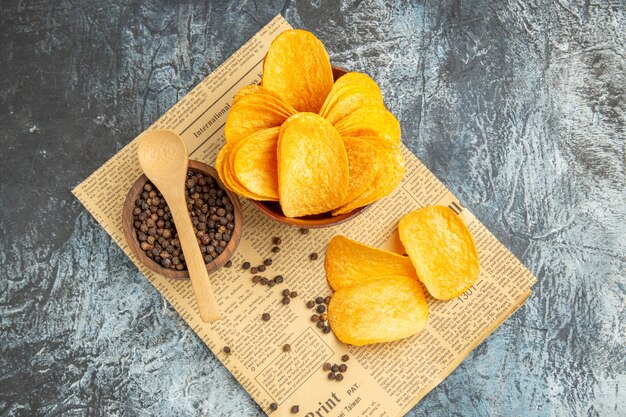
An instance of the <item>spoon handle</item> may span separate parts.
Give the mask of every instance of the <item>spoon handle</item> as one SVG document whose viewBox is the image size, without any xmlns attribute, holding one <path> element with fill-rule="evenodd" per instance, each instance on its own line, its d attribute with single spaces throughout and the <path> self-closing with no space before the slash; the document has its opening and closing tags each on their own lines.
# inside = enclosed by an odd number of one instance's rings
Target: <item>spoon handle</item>
<svg viewBox="0 0 626 417">
<path fill-rule="evenodd" d="M 212 322 L 220 319 L 219 309 L 214 295 L 209 277 L 202 254 L 195 235 L 183 192 L 181 193 L 166 200 L 170 208 L 176 227 L 191 280 L 196 300 L 199 310 L 201 318 L 205 323 Z"/>
</svg>

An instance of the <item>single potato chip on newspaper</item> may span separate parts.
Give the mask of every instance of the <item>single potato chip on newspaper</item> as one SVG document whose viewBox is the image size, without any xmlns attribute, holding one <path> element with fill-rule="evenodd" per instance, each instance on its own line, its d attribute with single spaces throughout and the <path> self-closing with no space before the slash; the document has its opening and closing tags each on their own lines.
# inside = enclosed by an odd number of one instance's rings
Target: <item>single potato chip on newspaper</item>
<svg viewBox="0 0 626 417">
<path fill-rule="evenodd" d="M 238 142 L 256 131 L 269 128 L 278 127 L 289 117 L 297 112 L 293 108 L 276 95 L 259 86 L 248 86 L 243 89 L 236 96 L 227 118 L 224 130 L 226 141 L 230 143 Z"/>
<path fill-rule="evenodd" d="M 310 32 L 304 30 L 297 29 L 284 31 L 271 43 L 263 64 L 262 86 L 276 93 L 299 112 L 318 112 L 331 89 L 334 81 L 329 56 L 322 42 Z"/>
<path fill-rule="evenodd" d="M 406 276 L 418 281 L 415 269 L 411 261 L 408 257 L 369 246 L 342 236 L 335 236 L 330 242 L 326 252 L 325 263 L 325 270 L 329 284 L 335 291 L 369 283 L 389 276 Z"/>
<path fill-rule="evenodd" d="M 372 203 L 390 194 L 400 183 L 404 177 L 405 169 L 405 162 L 399 146 L 386 146 L 381 144 L 379 138 L 375 137 L 362 137 L 359 139 L 368 141 L 375 146 L 379 147 L 379 159 L 378 163 L 380 168 L 377 175 L 372 183 L 363 193 L 352 200 L 346 202 L 341 206 L 332 211 L 333 216 L 351 212 L 355 209 Z"/>
<path fill-rule="evenodd" d="M 353 200 L 357 197 L 365 192 L 371 186 L 378 174 L 380 167 L 381 158 L 379 154 L 379 148 L 368 141 L 350 137 L 343 137 L 347 155 L 349 168 L 349 180 L 348 191 L 344 201 L 346 203 Z"/>
<path fill-rule="evenodd" d="M 344 200 L 348 192 L 349 172 L 348 161 L 344 143 L 334 127 L 319 115 L 312 113 L 298 113 L 287 120 L 281 127 L 278 143 L 278 173 L 280 204 L 285 215 L 289 217 L 297 217 L 327 212 L 340 205 Z"/>
<path fill-rule="evenodd" d="M 335 127 L 343 138 L 350 137 L 361 137 L 365 136 L 372 137 L 378 137 L 382 140 L 387 142 L 391 145 L 399 145 L 401 141 L 401 131 L 400 124 L 394 115 L 384 108 L 375 106 L 373 107 L 366 107 L 358 109 L 335 124 Z"/>
<path fill-rule="evenodd" d="M 438 299 L 447 300 L 457 297 L 467 290 L 477 279 L 479 272 L 479 259 L 473 238 L 462 220 L 450 209 L 444 206 L 432 206 L 416 210 L 404 216 L 400 221 L 398 227 L 400 239 L 415 268 L 420 279 L 432 296 Z"/>
<path fill-rule="evenodd" d="M 234 174 L 241 185 L 253 193 L 266 197 L 274 199 L 278 199 L 277 151 L 277 145 L 280 127 L 273 128 L 260 130 L 237 142 L 232 150 L 233 166 Z"/>
<path fill-rule="evenodd" d="M 366 284 L 337 290 L 332 297 L 328 307 L 328 317 L 331 328 L 336 336 L 341 342 L 357 346 L 399 340 L 420 332 L 426 325 L 428 318 L 428 305 L 420 283 L 413 278 L 402 276 L 387 276 Z"/>
</svg>

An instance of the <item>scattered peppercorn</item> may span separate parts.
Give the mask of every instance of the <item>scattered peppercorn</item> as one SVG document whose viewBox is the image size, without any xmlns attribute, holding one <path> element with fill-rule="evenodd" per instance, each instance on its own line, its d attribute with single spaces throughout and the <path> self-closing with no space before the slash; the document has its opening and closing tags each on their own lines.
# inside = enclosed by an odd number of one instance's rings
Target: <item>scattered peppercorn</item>
<svg viewBox="0 0 626 417">
<path fill-rule="evenodd" d="M 282 348 L 283 352 L 290 352 L 291 350 L 291 346 L 288 344 L 284 344 Z"/>
<path fill-rule="evenodd" d="M 224 265 L 224 267 L 228 268 L 232 267 L 232 260 L 228 260 Z"/>
<path fill-rule="evenodd" d="M 318 259 L 318 254 L 315 252 L 314 252 L 309 255 L 309 259 L 312 261 L 314 261 Z"/>
<path fill-rule="evenodd" d="M 263 277 L 262 277 L 260 282 L 261 282 L 262 285 L 267 285 L 269 284 L 269 280 L 267 278 Z"/>
<path fill-rule="evenodd" d="M 324 298 L 319 296 L 315 298 L 315 302 L 316 304 L 320 304 L 324 303 Z"/>
<path fill-rule="evenodd" d="M 301 227 L 300 232 L 303 235 L 307 235 L 309 233 L 309 229 L 306 229 L 302 228 Z"/>
<path fill-rule="evenodd" d="M 282 304 L 284 305 L 288 305 L 290 303 L 290 299 L 288 297 L 284 297 L 282 300 Z"/>
<path fill-rule="evenodd" d="M 331 370 L 332 365 L 330 363 L 326 362 L 327 363 L 324 363 L 323 367 L 323 371 L 327 372 Z"/>
<path fill-rule="evenodd" d="M 316 324 L 318 328 L 323 329 L 325 326 L 324 322 L 320 321 L 316 321 L 318 322 Z"/>
<path fill-rule="evenodd" d="M 245 270 L 249 269 L 251 265 L 250 262 L 246 261 L 242 264 L 242 268 Z"/>
<path fill-rule="evenodd" d="M 339 382 L 343 380 L 344 378 L 345 377 L 341 374 L 337 374 L 335 378 L 335 380 Z"/>
<path fill-rule="evenodd" d="M 307 308 L 309 308 L 309 309 L 314 307 L 315 305 L 315 301 L 311 300 L 308 300 L 306 304 Z"/>
<path fill-rule="evenodd" d="M 265 259 L 263 263 L 264 263 L 265 266 L 269 266 L 272 265 L 273 261 L 271 258 L 266 258 L 268 259 Z"/>
<path fill-rule="evenodd" d="M 328 315 L 325 313 L 324 313 L 319 316 L 321 321 L 325 321 L 324 322 L 328 320 Z"/>
<path fill-rule="evenodd" d="M 281 249 L 279 248 L 281 247 L 275 246 L 273 247 L 272 247 L 271 251 L 272 253 L 276 253 L 280 252 Z"/>
<path fill-rule="evenodd" d="M 231 348 L 229 346 L 225 346 L 224 348 L 223 346 L 223 352 L 227 354 L 230 354 L 231 352 Z"/>
<path fill-rule="evenodd" d="M 282 242 L 281 238 L 279 237 L 273 237 L 272 242 L 275 245 L 280 245 Z"/>
<path fill-rule="evenodd" d="M 267 285 L 271 288 L 275 286 L 276 284 L 274 280 L 268 280 L 268 281 Z"/>
<path fill-rule="evenodd" d="M 324 326 L 322 329 L 323 333 L 326 334 L 330 333 L 331 332 L 331 328 L 328 326 Z M 318 322 L 321 323 L 323 322 Z"/>
<path fill-rule="evenodd" d="M 231 240 L 234 227 L 234 206 L 226 193 L 211 176 L 189 170 L 185 186 L 185 196 L 192 225 L 205 263 L 211 263 L 223 253 Z M 165 268 L 180 271 L 187 269 L 175 224 L 169 208 L 160 192 L 148 181 L 144 186 L 142 192 L 136 201 L 133 210 L 133 225 L 141 248 L 147 256 Z M 227 262 L 225 266 L 230 267 L 233 262 Z"/>
<path fill-rule="evenodd" d="M 336 376 L 335 373 L 331 372 L 329 373 L 328 374 L 328 379 L 331 380 L 335 380 Z"/>
<path fill-rule="evenodd" d="M 349 355 L 346 354 L 341 357 L 342 361 L 346 362 L 347 361 L 350 359 Z"/>
<path fill-rule="evenodd" d="M 331 367 L 332 372 L 336 372 L 335 373 L 339 371 L 339 366 L 337 364 L 333 364 Z"/>
<path fill-rule="evenodd" d="M 262 278 L 261 276 L 257 275 L 255 275 L 254 277 L 253 275 L 252 282 L 256 284 L 260 282 Z"/>
<path fill-rule="evenodd" d="M 323 314 L 326 310 L 326 307 L 323 305 L 321 304 L 317 306 L 316 311 L 321 314 L 322 312 Z"/>
<path fill-rule="evenodd" d="M 269 321 L 270 319 L 270 314 L 268 313 L 263 313 L 261 318 L 262 318 L 263 321 Z"/>
<path fill-rule="evenodd" d="M 315 323 L 318 322 L 319 322 L 319 316 L 315 314 L 311 316 L 311 321 Z"/>
<path fill-rule="evenodd" d="M 327 296 L 324 300 L 325 305 L 326 304 L 329 304 L 331 299 L 331 296 Z"/>
<path fill-rule="evenodd" d="M 295 414 L 299 412 L 299 406 L 297 405 L 295 405 L 291 407 L 291 412 Z"/>
<path fill-rule="evenodd" d="M 261 272 L 265 272 L 266 270 L 266 266 L 264 265 L 259 265 L 257 268 L 258 271 Z"/>
<path fill-rule="evenodd" d="M 255 274 L 256 274 L 260 271 L 259 270 L 257 267 L 254 267 L 250 268 L 250 273 Z"/>
<path fill-rule="evenodd" d="M 296 296 L 298 295 L 296 291 L 290 291 L 292 292 L 288 295 L 292 298 L 298 297 Z"/>
<path fill-rule="evenodd" d="M 269 405 L 271 411 L 276 411 L 278 408 L 278 404 L 274 402 L 270 404 L 270 407 Z"/>
<path fill-rule="evenodd" d="M 290 293 L 290 290 L 288 289 L 284 289 L 281 293 L 283 296 L 288 297 Z"/>
<path fill-rule="evenodd" d="M 284 277 L 281 275 L 279 275 L 273 278 L 277 285 L 278 284 L 282 283 L 284 281 Z"/>
<path fill-rule="evenodd" d="M 342 372 L 343 373 L 347 371 L 347 366 L 346 364 L 343 364 L 339 365 L 339 372 Z"/>
</svg>

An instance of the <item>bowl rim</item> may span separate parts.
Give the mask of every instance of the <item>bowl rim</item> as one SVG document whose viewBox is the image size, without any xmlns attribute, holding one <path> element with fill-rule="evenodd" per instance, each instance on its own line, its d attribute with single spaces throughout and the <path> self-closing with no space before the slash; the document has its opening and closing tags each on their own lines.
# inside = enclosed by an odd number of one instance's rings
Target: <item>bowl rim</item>
<svg viewBox="0 0 626 417">
<path fill-rule="evenodd" d="M 330 212 L 322 213 L 317 215 L 297 217 L 292 218 L 285 216 L 282 210 L 278 211 L 271 206 L 280 203 L 248 199 L 257 210 L 267 217 L 280 223 L 300 228 L 313 229 L 329 227 L 335 226 L 346 222 L 362 213 L 370 204 L 357 208 L 348 213 L 335 216 L 325 217 L 319 217 Z M 350 71 L 342 67 L 332 65 L 333 77 L 335 81 Z"/>
<path fill-rule="evenodd" d="M 146 175 L 142 174 L 133 184 L 130 188 L 126 196 L 122 210 L 122 228 L 126 243 L 134 256 L 147 268 L 153 272 L 169 278 L 184 279 L 189 279 L 189 275 L 188 270 L 179 271 L 165 268 L 152 259 L 148 257 L 140 247 L 140 243 L 135 232 L 132 211 L 135 206 L 135 200 L 140 193 L 148 179 Z M 228 189 L 222 182 L 216 170 L 212 167 L 202 162 L 193 160 L 189 160 L 188 169 L 195 171 L 199 171 L 214 178 L 221 189 L 225 191 L 234 206 L 235 226 L 232 232 L 231 239 L 223 252 L 215 259 L 205 265 L 209 273 L 213 272 L 221 267 L 230 260 L 239 245 L 243 230 L 243 214 L 240 203 L 239 196 Z"/>
</svg>

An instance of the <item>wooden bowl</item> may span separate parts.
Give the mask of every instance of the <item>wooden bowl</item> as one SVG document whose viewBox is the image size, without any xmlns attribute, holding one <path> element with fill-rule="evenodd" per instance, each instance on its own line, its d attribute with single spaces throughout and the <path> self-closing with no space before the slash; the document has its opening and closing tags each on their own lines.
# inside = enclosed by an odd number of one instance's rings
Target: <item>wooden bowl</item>
<svg viewBox="0 0 626 417">
<path fill-rule="evenodd" d="M 332 216 L 329 212 L 315 215 L 293 218 L 285 216 L 278 202 L 274 202 L 249 200 L 261 213 L 268 217 L 281 223 L 301 228 L 323 228 L 337 225 L 347 221 L 359 215 L 367 206 L 358 208 L 348 213 L 336 216 Z M 334 81 L 349 72 L 345 69 L 340 67 L 332 66 Z"/>
<path fill-rule="evenodd" d="M 135 182 L 129 191 L 125 200 L 122 212 L 122 223 L 125 239 L 132 252 L 146 267 L 152 271 L 169 278 L 189 278 L 189 274 L 187 270 L 179 271 L 163 267 L 155 261 L 147 256 L 140 246 L 134 227 L 134 218 L 132 212 L 135 206 L 135 202 L 140 195 L 148 179 L 144 174 L 135 181 Z M 197 161 L 189 160 L 189 169 L 195 172 L 200 172 L 214 178 L 221 189 L 225 191 L 232 203 L 234 208 L 234 228 L 231 235 L 231 239 L 223 252 L 215 259 L 206 265 L 207 271 L 210 273 L 216 270 L 225 264 L 233 255 L 239 243 L 243 228 L 243 217 L 238 196 L 227 189 L 220 180 L 216 170 L 208 165 Z"/>
</svg>

